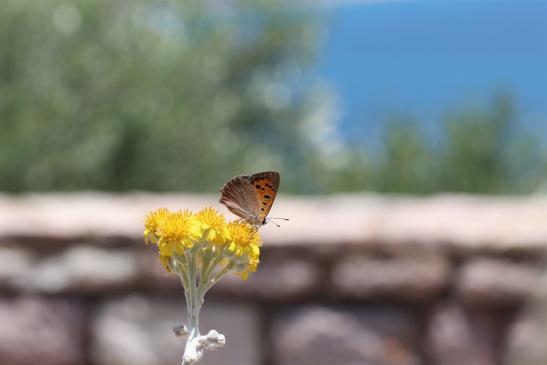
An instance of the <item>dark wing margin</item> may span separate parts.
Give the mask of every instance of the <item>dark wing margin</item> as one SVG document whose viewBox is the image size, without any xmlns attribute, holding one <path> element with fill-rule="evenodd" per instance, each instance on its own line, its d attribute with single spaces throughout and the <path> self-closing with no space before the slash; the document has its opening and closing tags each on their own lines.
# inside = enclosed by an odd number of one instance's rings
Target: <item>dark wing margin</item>
<svg viewBox="0 0 547 365">
<path fill-rule="evenodd" d="M 253 185 L 251 185 L 248 176 L 238 176 L 228 181 L 220 191 L 222 195 L 219 201 L 229 209 L 234 214 L 246 220 L 251 220 L 258 216 L 260 208 Z"/>
</svg>

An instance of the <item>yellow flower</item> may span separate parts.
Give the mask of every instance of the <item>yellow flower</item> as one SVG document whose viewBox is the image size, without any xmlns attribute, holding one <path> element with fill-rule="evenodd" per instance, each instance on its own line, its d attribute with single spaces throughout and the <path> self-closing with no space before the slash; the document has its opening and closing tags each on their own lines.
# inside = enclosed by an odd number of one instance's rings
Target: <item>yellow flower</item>
<svg viewBox="0 0 547 365">
<path fill-rule="evenodd" d="M 260 238 L 256 228 L 246 223 L 238 221 L 227 223 L 225 234 L 226 240 L 235 245 L 239 248 L 242 248 L 251 245 L 260 245 Z"/>
<path fill-rule="evenodd" d="M 205 208 L 196 214 L 196 218 L 200 224 L 201 232 L 204 236 L 202 237 L 207 240 L 216 244 L 220 244 L 225 243 L 224 230 L 226 223 L 225 218 L 217 211 L 213 207 Z"/>
<path fill-rule="evenodd" d="M 225 233 L 228 244 L 227 249 L 233 254 L 239 257 L 244 257 L 248 260 L 245 269 L 239 273 L 244 281 L 246 280 L 248 273 L 256 271 L 257 266 L 259 262 L 259 258 L 261 241 L 255 227 L 243 222 L 230 222 L 226 227 Z"/>
<path fill-rule="evenodd" d="M 204 270 L 210 262 L 219 262 L 221 266 L 229 268 L 245 280 L 249 272 L 255 272 L 259 262 L 260 248 L 261 243 L 259 234 L 254 226 L 239 221 L 227 223 L 223 215 L 214 209 L 209 207 L 202 210 L 195 215 L 188 210 L 175 212 L 162 208 L 150 213 L 146 216 L 144 236 L 146 243 L 152 242 L 158 246 L 160 260 L 167 271 L 171 271 L 170 260 L 175 253 L 182 257 L 190 253 L 195 259 L 191 265 L 197 265 L 193 271 Z M 193 247 L 198 241 L 200 246 Z M 187 261 L 182 265 L 188 265 Z"/>
<path fill-rule="evenodd" d="M 157 210 L 148 214 L 145 219 L 145 229 L 144 233 L 145 239 L 145 243 L 149 244 L 149 241 L 156 238 L 158 228 L 162 223 L 166 221 L 171 213 L 167 208 L 161 208 Z"/>
<path fill-rule="evenodd" d="M 171 256 L 174 251 L 181 253 L 186 248 L 192 247 L 195 241 L 201 237 L 201 230 L 198 222 L 191 212 L 185 211 L 171 212 L 165 208 L 161 208 L 147 215 L 145 222 L 145 231 L 144 233 L 146 242 L 151 241 L 157 244 L 161 255 L 166 256 Z"/>
<path fill-rule="evenodd" d="M 174 243 L 173 249 L 180 253 L 186 248 L 191 248 L 196 240 L 201 239 L 201 231 L 198 222 L 193 214 L 189 210 L 179 211 L 170 214 L 168 219 L 158 227 L 158 235 L 162 241 Z M 170 255 L 171 253 L 166 252 L 165 255 Z"/>
</svg>

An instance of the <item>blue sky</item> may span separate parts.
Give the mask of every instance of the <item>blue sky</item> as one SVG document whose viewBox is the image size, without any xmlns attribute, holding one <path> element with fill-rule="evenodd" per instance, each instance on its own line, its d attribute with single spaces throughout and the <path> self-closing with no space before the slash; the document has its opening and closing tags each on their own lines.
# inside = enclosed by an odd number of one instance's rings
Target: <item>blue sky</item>
<svg viewBox="0 0 547 365">
<path fill-rule="evenodd" d="M 319 8 L 326 20 L 326 32 L 314 72 L 327 81 L 338 97 L 344 135 L 376 140 L 386 119 L 395 114 L 413 117 L 433 129 L 445 112 L 468 106 L 486 106 L 493 95 L 500 91 L 509 92 L 514 97 L 523 126 L 531 132 L 547 140 L 547 1 L 529 0 L 512 1 L 474 0 L 451 1 L 447 0 L 408 0 L 404 1 L 372 1 L 336 2 Z"/>
</svg>

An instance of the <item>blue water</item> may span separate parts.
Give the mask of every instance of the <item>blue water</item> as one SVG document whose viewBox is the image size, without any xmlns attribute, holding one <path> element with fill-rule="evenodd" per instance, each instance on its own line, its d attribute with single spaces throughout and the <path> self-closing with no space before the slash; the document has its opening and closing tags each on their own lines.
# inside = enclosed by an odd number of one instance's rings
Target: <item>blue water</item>
<svg viewBox="0 0 547 365">
<path fill-rule="evenodd" d="M 512 1 L 470 0 L 455 1 L 409 0 L 405 1 L 382 1 L 332 5 L 321 10 L 326 20 L 326 32 L 314 73 L 327 81 L 337 94 L 341 113 L 341 130 L 346 137 L 371 141 L 377 140 L 386 120 L 394 115 L 414 117 L 429 129 L 435 129 L 445 112 L 469 106 L 486 107 L 497 92 L 509 92 L 516 102 L 520 120 L 526 129 L 547 141 L 547 1 L 528 0 Z"/>
</svg>

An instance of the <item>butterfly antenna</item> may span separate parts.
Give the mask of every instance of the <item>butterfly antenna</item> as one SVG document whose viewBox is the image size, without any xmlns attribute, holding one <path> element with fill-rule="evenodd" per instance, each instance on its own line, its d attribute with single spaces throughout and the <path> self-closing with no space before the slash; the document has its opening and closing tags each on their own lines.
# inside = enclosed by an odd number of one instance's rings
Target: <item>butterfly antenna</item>
<svg viewBox="0 0 547 365">
<path fill-rule="evenodd" d="M 271 222 L 278 227 L 280 227 L 280 225 L 274 221 L 277 220 L 282 220 L 287 221 L 290 219 L 286 218 L 270 217 L 266 219 L 269 221 L 267 222 Z"/>
</svg>

